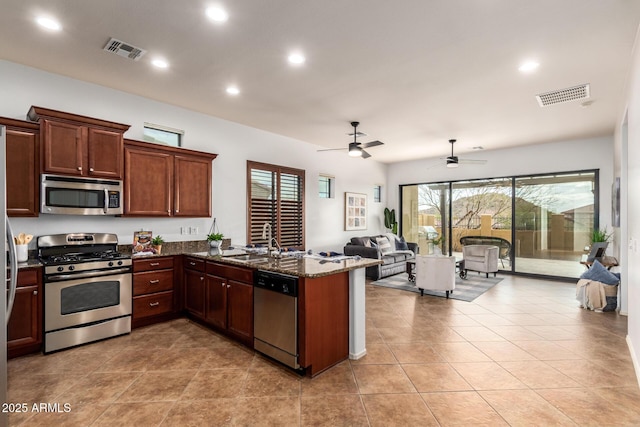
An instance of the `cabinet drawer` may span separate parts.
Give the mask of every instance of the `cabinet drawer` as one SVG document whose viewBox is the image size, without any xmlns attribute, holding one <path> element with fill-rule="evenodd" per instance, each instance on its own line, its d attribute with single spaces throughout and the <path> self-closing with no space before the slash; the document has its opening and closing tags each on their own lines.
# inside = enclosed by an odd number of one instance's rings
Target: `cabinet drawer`
<svg viewBox="0 0 640 427">
<path fill-rule="evenodd" d="M 206 271 L 205 270 L 205 261 L 202 259 L 190 257 L 186 257 L 185 259 L 184 268 L 187 269 L 202 272 Z"/>
<path fill-rule="evenodd" d="M 173 291 L 169 291 L 165 292 L 162 292 L 155 294 L 137 297 L 133 298 L 133 318 L 136 319 L 153 316 L 161 314 L 170 313 L 173 309 Z"/>
<path fill-rule="evenodd" d="M 162 270 L 160 271 L 151 271 L 139 273 L 135 273 L 133 276 L 133 295 L 136 296 L 163 291 L 169 291 L 173 290 L 173 270 Z"/>
<path fill-rule="evenodd" d="M 134 273 L 136 272 L 154 270 L 169 269 L 173 269 L 173 257 L 155 257 L 150 259 L 138 260 L 133 260 L 133 269 Z"/>
<path fill-rule="evenodd" d="M 207 265 L 207 274 L 213 275 L 251 284 L 253 283 L 253 270 L 246 268 L 237 267 L 208 262 Z"/>
<path fill-rule="evenodd" d="M 38 269 L 19 269 L 17 277 L 17 287 L 36 285 L 38 284 Z"/>
</svg>

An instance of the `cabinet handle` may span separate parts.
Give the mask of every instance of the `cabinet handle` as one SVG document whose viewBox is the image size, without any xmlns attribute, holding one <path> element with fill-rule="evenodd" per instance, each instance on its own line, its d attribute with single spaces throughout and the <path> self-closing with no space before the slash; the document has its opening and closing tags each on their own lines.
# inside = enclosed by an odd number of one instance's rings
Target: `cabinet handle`
<svg viewBox="0 0 640 427">
<path fill-rule="evenodd" d="M 227 288 L 230 288 L 230 284 L 229 285 L 228 283 Z"/>
<path fill-rule="evenodd" d="M 149 283 L 151 284 L 155 284 L 160 282 L 160 280 L 158 279 L 154 280 L 150 280 Z"/>
<path fill-rule="evenodd" d="M 221 286 L 224 287 L 225 285 L 225 283 L 222 283 Z"/>
<path fill-rule="evenodd" d="M 192 266 L 195 266 L 197 264 L 194 262 L 190 262 L 191 267 Z"/>
<path fill-rule="evenodd" d="M 152 307 L 159 306 L 160 303 L 158 302 L 152 302 L 154 303 L 149 303 L 149 306 Z"/>
<path fill-rule="evenodd" d="M 38 291 L 36 289 L 34 292 L 33 290 L 33 295 L 38 295 Z"/>
<path fill-rule="evenodd" d="M 176 209 L 175 213 L 179 213 L 179 211 L 180 210 Z"/>
<path fill-rule="evenodd" d="M 94 172 L 94 168 L 89 168 L 90 173 L 91 172 Z"/>
<path fill-rule="evenodd" d="M 155 262 L 157 263 L 150 263 L 150 266 L 158 266 L 161 264 L 159 263 Z"/>
<path fill-rule="evenodd" d="M 204 279 L 203 275 L 202 277 L 201 275 L 200 280 L 203 281 Z"/>
<path fill-rule="evenodd" d="M 82 167 L 80 166 L 78 166 L 77 169 L 78 171 L 82 171 Z"/>
</svg>

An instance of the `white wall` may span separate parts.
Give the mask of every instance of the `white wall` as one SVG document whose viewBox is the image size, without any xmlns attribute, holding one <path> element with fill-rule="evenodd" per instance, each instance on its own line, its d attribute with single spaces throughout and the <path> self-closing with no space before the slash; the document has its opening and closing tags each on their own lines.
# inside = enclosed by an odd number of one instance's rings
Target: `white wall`
<svg viewBox="0 0 640 427">
<path fill-rule="evenodd" d="M 623 199 L 626 210 L 621 210 L 622 220 L 626 226 L 627 234 L 622 236 L 622 241 L 628 248 L 625 259 L 628 288 L 628 333 L 627 338 L 637 375 L 640 381 L 640 295 L 640 246 L 640 195 L 637 190 L 640 186 L 640 27 L 633 52 L 633 62 L 629 75 L 627 109 L 621 113 L 620 121 L 616 130 L 617 145 L 621 148 L 621 158 L 625 155 L 623 148 L 627 149 L 626 164 L 626 182 L 621 182 L 621 188 L 624 192 Z"/>
<path fill-rule="evenodd" d="M 461 154 L 460 157 L 472 159 L 484 159 L 488 161 L 485 165 L 471 164 L 462 164 L 457 168 L 448 169 L 444 165 L 445 160 L 433 159 L 424 159 L 393 164 L 389 166 L 388 181 L 389 205 L 397 207 L 399 202 L 399 185 L 431 182 L 512 176 L 593 169 L 599 169 L 600 187 L 600 226 L 611 230 L 611 187 L 613 180 L 613 137 L 595 138 L 557 142 L 500 150 L 491 150 Z"/>
<path fill-rule="evenodd" d="M 184 147 L 219 154 L 213 164 L 212 210 L 221 232 L 237 244 L 246 242 L 246 161 L 250 160 L 287 166 L 306 170 L 306 247 L 315 250 L 341 250 L 351 236 L 380 233 L 384 230 L 383 215 L 384 203 L 373 203 L 373 185 L 386 182 L 386 166 L 371 159 L 351 158 L 340 152 L 316 153 L 318 147 L 307 143 L 119 91 L 53 74 L 5 61 L 0 61 L 0 116 L 23 119 L 31 105 L 34 105 L 132 125 L 124 137 L 142 140 L 143 122 L 150 122 L 184 130 Z M 160 234 L 168 241 L 205 239 L 213 219 L 186 219 L 118 218 L 42 215 L 36 219 L 13 218 L 12 223 L 15 231 L 37 235 L 72 232 L 113 232 L 118 234 L 121 243 L 130 243 L 134 230 L 151 229 L 155 235 Z M 344 232 L 344 191 L 369 194 L 369 226 L 367 231 Z M 336 199 L 318 199 L 318 173 L 327 173 L 336 176 Z M 181 226 L 199 227 L 199 235 L 185 236 L 179 234 Z"/>
</svg>

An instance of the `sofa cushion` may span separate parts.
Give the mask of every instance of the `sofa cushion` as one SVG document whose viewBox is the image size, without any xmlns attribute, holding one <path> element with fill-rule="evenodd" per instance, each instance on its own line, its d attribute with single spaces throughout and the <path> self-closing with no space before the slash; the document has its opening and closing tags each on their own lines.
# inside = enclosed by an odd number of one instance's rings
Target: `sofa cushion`
<svg viewBox="0 0 640 427">
<path fill-rule="evenodd" d="M 617 285 L 620 281 L 620 277 L 606 269 L 598 260 L 595 260 L 592 266 L 581 275 L 580 278 L 599 282 L 609 285 Z"/>
<path fill-rule="evenodd" d="M 364 246 L 370 247 L 370 245 L 367 245 L 367 242 L 370 242 L 370 238 L 368 237 L 352 237 L 351 240 L 351 244 L 355 245 Z"/>
<path fill-rule="evenodd" d="M 391 242 L 385 237 L 377 237 L 376 240 L 377 245 L 382 255 L 386 255 L 391 253 L 395 251 L 395 248 L 391 246 Z"/>
<path fill-rule="evenodd" d="M 382 256 L 383 265 L 388 265 L 396 263 L 396 260 L 394 256 L 392 255 L 386 255 Z"/>
<path fill-rule="evenodd" d="M 395 244 L 396 242 L 396 250 L 409 250 L 407 243 L 404 238 L 404 237 L 399 238 L 401 239 L 396 239 Z"/>
</svg>

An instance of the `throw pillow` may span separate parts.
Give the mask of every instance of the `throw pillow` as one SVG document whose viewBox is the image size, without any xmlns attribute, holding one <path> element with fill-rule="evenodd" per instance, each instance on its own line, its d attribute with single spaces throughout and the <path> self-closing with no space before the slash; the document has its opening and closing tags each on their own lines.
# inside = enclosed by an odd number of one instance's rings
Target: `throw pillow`
<svg viewBox="0 0 640 427">
<path fill-rule="evenodd" d="M 620 282 L 620 278 L 616 274 L 612 273 L 608 270 L 597 260 L 595 260 L 592 266 L 581 275 L 580 278 L 589 280 L 596 281 L 609 285 L 616 285 Z"/>
<path fill-rule="evenodd" d="M 393 252 L 395 248 L 392 248 L 391 244 L 387 238 L 385 237 L 377 237 L 376 240 L 377 245 L 382 255 L 385 255 Z"/>
<path fill-rule="evenodd" d="M 399 238 L 401 239 L 396 239 L 396 249 L 399 250 L 409 250 L 409 248 L 406 241 L 405 241 L 404 237 Z"/>
</svg>

